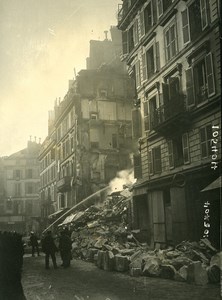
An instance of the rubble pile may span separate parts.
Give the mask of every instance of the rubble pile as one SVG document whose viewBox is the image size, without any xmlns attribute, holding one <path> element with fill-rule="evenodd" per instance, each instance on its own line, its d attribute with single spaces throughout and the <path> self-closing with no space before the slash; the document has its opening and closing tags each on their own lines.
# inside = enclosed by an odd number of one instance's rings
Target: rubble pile
<svg viewBox="0 0 222 300">
<path fill-rule="evenodd" d="M 203 285 L 209 283 L 218 283 L 220 279 L 221 264 L 220 263 L 221 255 L 211 244 L 208 239 L 202 239 L 198 242 L 194 242 L 184 241 L 175 247 L 171 247 L 163 250 L 151 250 L 146 243 L 141 243 L 134 237 L 134 231 L 130 231 L 128 227 L 131 195 L 126 188 L 123 192 L 115 192 L 110 195 L 102 206 L 92 206 L 83 211 L 76 213 L 72 219 L 72 250 L 73 256 L 96 263 L 98 267 L 107 271 L 129 272 L 131 276 L 145 276 L 158 277 Z"/>
</svg>

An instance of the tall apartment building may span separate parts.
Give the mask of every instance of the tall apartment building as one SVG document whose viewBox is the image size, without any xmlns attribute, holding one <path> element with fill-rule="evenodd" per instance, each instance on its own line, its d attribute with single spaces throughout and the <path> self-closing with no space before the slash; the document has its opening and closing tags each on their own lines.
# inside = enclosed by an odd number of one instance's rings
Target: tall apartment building
<svg viewBox="0 0 222 300">
<path fill-rule="evenodd" d="M 50 192 L 56 186 L 56 205 L 52 208 L 46 212 L 52 216 L 58 216 L 63 210 L 71 207 L 94 192 L 99 190 L 109 183 L 109 181 L 115 177 L 117 172 L 123 169 L 132 168 L 130 155 L 133 151 L 132 138 L 132 130 L 131 113 L 135 93 L 134 86 L 134 80 L 130 79 L 123 66 L 124 65 L 116 55 L 115 49 L 119 49 L 121 44 L 121 35 L 117 35 L 116 29 L 112 28 L 113 35 L 120 37 L 119 44 L 114 37 L 115 43 L 105 40 L 104 43 L 110 42 L 110 46 L 114 56 L 109 57 L 109 64 L 105 61 L 98 61 L 98 56 L 94 57 L 93 50 L 90 54 L 91 66 L 94 65 L 95 69 L 89 68 L 85 70 L 81 70 L 75 80 L 69 82 L 69 89 L 63 100 L 55 104 L 54 112 L 49 115 L 54 117 L 50 121 L 51 131 L 43 144 L 39 158 L 41 163 L 41 181 L 42 203 L 48 204 L 43 198 L 47 199 L 51 199 Z M 54 169 L 56 165 L 54 177 L 49 180 L 49 175 L 45 175 L 45 181 L 43 177 L 45 174 L 50 173 L 50 167 Z M 55 155 L 52 160 L 50 155 L 52 147 L 55 151 Z M 47 155 L 49 155 L 49 159 L 47 164 Z"/>
<path fill-rule="evenodd" d="M 138 151 L 135 155 L 134 160 L 135 175 L 137 181 L 134 187 L 134 227 L 141 229 L 141 235 L 152 246 L 178 243 L 184 240 L 196 240 L 202 237 L 208 237 L 215 245 L 219 239 L 219 192 L 215 193 L 211 186 L 207 187 L 210 194 L 206 197 L 202 191 L 219 177 L 221 151 L 220 146 L 220 102 L 221 90 L 219 24 L 219 2 L 215 0 L 189 0 L 185 1 L 173 0 L 124 0 L 118 14 L 118 28 L 122 30 L 123 44 L 122 58 L 127 62 L 129 73 L 133 75 L 136 81 L 136 89 L 137 97 L 136 106 L 133 112 L 133 126 L 135 135 L 138 139 Z M 211 204 L 206 204 L 207 199 Z"/>
<path fill-rule="evenodd" d="M 38 153 L 40 148 L 40 144 L 33 141 L 28 141 L 28 147 L 7 157 L 2 157 L 1 160 L 0 175 L 1 179 L 0 188 L 0 230 L 14 230 L 21 233 L 28 232 L 32 230 L 37 231 L 40 229 L 40 214 L 39 191 L 39 184 L 40 180 L 39 171 Z"/>
</svg>

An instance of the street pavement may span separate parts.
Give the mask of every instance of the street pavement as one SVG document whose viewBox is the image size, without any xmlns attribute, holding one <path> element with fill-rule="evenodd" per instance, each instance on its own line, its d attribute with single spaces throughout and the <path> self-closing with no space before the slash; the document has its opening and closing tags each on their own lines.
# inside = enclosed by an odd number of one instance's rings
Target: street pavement
<svg viewBox="0 0 222 300">
<path fill-rule="evenodd" d="M 143 277 L 132 277 L 125 273 L 113 272 L 109 272 L 99 269 L 92 263 L 74 259 L 71 262 L 71 267 L 67 269 L 61 267 L 61 261 L 58 254 L 57 259 L 59 269 L 53 269 L 52 264 L 50 270 L 45 270 L 44 265 L 44 253 L 39 257 L 33 257 L 27 254 L 24 258 L 23 276 L 22 281 L 25 294 L 28 300 L 118 300 L 206 300 L 215 300 L 220 299 L 220 289 L 219 285 L 214 285 L 198 286 L 176 281 L 157 278 Z"/>
</svg>

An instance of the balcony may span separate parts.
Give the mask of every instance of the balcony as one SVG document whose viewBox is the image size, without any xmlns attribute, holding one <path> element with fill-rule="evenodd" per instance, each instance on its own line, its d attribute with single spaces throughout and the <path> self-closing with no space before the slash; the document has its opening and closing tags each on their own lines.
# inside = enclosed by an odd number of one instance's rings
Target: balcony
<svg viewBox="0 0 222 300">
<path fill-rule="evenodd" d="M 152 129 L 163 134 L 167 136 L 170 136 L 179 131 L 183 132 L 187 129 L 190 124 L 190 121 L 189 112 L 187 111 L 183 95 L 180 96 L 180 97 L 173 100 L 171 98 L 169 102 L 162 105 L 157 109 L 156 110 L 154 115 L 152 119 L 151 120 L 151 129 Z"/>
<path fill-rule="evenodd" d="M 65 176 L 57 182 L 57 188 L 59 192 L 66 192 L 70 190 L 71 190 L 71 176 Z"/>
<path fill-rule="evenodd" d="M 118 16 L 117 14 L 118 24 L 120 26 L 122 26 L 125 21 L 127 21 L 129 15 L 133 14 L 136 15 L 137 11 L 137 9 L 146 1 L 144 0 L 134 0 L 128 1 L 130 0 L 124 0 L 122 6 L 121 3 L 118 7 Z"/>
<path fill-rule="evenodd" d="M 93 118 L 89 119 L 89 122 L 88 120 L 89 127 L 94 127 L 101 126 L 103 124 L 103 120 L 95 118 L 96 119 L 91 119 Z"/>
</svg>

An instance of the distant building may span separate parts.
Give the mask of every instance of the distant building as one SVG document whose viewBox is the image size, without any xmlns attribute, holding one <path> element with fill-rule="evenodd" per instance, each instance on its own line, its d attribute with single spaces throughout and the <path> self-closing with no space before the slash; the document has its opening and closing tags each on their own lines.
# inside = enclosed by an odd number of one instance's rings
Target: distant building
<svg viewBox="0 0 222 300">
<path fill-rule="evenodd" d="M 38 231 L 40 228 L 40 213 L 39 190 L 39 185 L 40 181 L 38 156 L 40 145 L 34 141 L 28 141 L 28 147 L 7 157 L 1 158 L 0 165 L 0 230 L 14 230 L 18 232 L 23 232 Z"/>
<path fill-rule="evenodd" d="M 125 65 L 122 63 L 120 63 L 120 55 L 122 50 L 122 46 L 121 31 L 116 28 L 118 27 L 112 26 L 110 29 L 111 39 L 107 38 L 108 31 L 105 31 L 105 39 L 100 41 L 101 40 L 90 40 L 90 45 L 89 56 L 86 60 L 86 64 L 87 66 L 86 68 L 90 70 L 99 68 L 102 64 L 110 64 L 114 65 L 114 64 L 120 68 L 124 68 Z"/>
<path fill-rule="evenodd" d="M 134 227 L 141 229 L 141 235 L 152 246 L 178 243 L 184 240 L 196 240 L 202 237 L 209 237 L 212 242 L 218 245 L 219 237 L 219 185 L 216 193 L 207 198 L 210 202 L 210 222 L 204 204 L 206 199 L 202 191 L 205 187 L 218 178 L 219 174 L 221 153 L 220 144 L 221 131 L 219 126 L 221 117 L 220 110 L 221 88 L 220 42 L 218 1 L 194 0 L 189 1 L 167 0 L 131 0 L 124 0 L 118 15 L 118 28 L 122 30 L 123 41 L 122 56 L 127 64 L 129 72 L 136 79 L 136 89 L 137 97 L 136 106 L 133 112 L 133 126 L 135 135 L 138 139 L 138 150 L 135 154 L 134 167 L 137 181 L 134 187 Z"/>
</svg>

